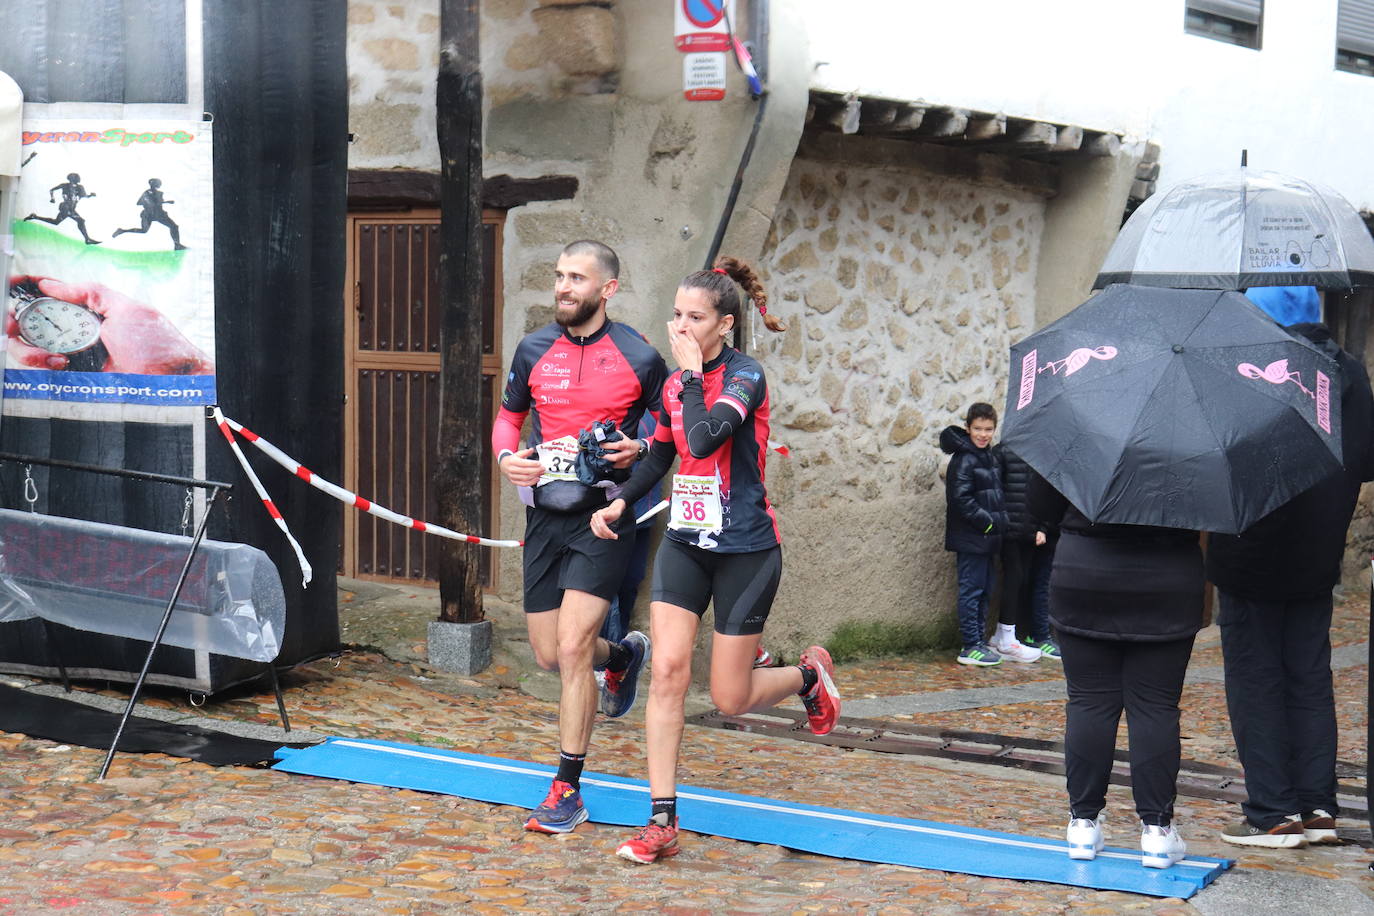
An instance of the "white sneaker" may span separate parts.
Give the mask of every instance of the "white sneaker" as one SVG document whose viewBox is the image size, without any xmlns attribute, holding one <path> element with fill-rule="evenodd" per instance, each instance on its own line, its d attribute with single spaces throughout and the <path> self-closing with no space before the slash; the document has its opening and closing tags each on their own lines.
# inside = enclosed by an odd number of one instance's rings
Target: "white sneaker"
<svg viewBox="0 0 1374 916">
<path fill-rule="evenodd" d="M 1182 860 L 1186 855 L 1187 845 L 1173 826 L 1165 827 L 1154 825 L 1142 825 L 1141 848 L 1143 866 L 1157 868 L 1166 868 Z"/>
<path fill-rule="evenodd" d="M 1041 651 L 1026 645 L 1014 638 L 994 642 L 990 644 L 1003 658 L 1022 663 L 1033 663 L 1042 657 Z"/>
<path fill-rule="evenodd" d="M 1077 860 L 1093 860 L 1103 848 L 1104 844 L 1102 829 L 1103 816 L 1099 815 L 1098 819 L 1074 818 L 1069 822 L 1066 833 L 1069 858 Z"/>
</svg>

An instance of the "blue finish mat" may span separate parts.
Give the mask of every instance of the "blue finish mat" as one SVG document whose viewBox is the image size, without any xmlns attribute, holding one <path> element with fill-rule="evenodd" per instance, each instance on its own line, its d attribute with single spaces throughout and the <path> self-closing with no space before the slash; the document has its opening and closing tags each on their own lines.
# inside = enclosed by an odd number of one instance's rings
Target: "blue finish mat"
<svg viewBox="0 0 1374 916">
<path fill-rule="evenodd" d="M 1231 860 L 1191 857 L 1168 869 L 1144 868 L 1138 851 L 1108 847 L 1091 862 L 1070 860 L 1063 840 L 1026 837 L 952 825 L 862 813 L 682 786 L 678 788 L 680 827 L 696 832 L 836 857 L 1001 878 L 1031 880 L 1168 897 L 1188 898 L 1233 864 Z M 334 738 L 304 749 L 281 748 L 274 770 L 442 794 L 529 809 L 542 802 L 555 769 L 538 764 L 381 741 Z M 594 822 L 635 827 L 645 822 L 649 806 L 648 785 L 645 781 L 588 772 L 581 779 L 583 797 Z M 526 818 L 512 816 L 513 831 Z"/>
</svg>

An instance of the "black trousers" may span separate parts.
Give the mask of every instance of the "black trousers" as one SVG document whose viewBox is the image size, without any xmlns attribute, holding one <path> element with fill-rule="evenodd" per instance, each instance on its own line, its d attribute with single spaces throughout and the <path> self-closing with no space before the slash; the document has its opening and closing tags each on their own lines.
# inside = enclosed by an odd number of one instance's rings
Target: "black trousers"
<svg viewBox="0 0 1374 916">
<path fill-rule="evenodd" d="M 1073 818 L 1096 818 L 1105 805 L 1121 712 L 1125 710 L 1128 725 L 1130 770 L 1136 811 L 1144 823 L 1167 826 L 1172 820 L 1176 783 L 1180 763 L 1179 702 L 1194 637 L 1162 642 L 1100 640 L 1058 631 L 1068 694 L 1065 749 L 1066 780 Z"/>
<path fill-rule="evenodd" d="M 1004 539 L 1001 552 L 1003 576 L 999 622 L 1004 625 L 1014 625 L 1029 636 L 1032 627 L 1031 612 L 1032 567 L 1036 549 L 1033 543 Z"/>
<path fill-rule="evenodd" d="M 1250 823 L 1268 829 L 1292 814 L 1310 813 L 1318 807 L 1337 815 L 1335 766 L 1337 735 L 1330 657 L 1331 597 L 1284 602 L 1255 601 L 1220 591 L 1218 621 L 1221 630 L 1227 702 L 1235 744 L 1245 773 L 1248 799 L 1241 807 Z"/>
</svg>

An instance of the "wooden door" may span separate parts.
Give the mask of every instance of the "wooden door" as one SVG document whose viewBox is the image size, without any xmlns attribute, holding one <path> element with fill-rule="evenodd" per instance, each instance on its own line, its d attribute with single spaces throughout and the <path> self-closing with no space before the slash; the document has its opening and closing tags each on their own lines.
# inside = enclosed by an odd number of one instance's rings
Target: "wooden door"
<svg viewBox="0 0 1374 916">
<path fill-rule="evenodd" d="M 438 452 L 440 346 L 439 217 L 436 211 L 415 211 L 402 214 L 357 214 L 349 217 L 349 255 L 345 328 L 345 488 L 404 515 L 438 523 L 433 478 Z M 432 585 L 437 581 L 439 539 L 353 510 L 345 513 L 340 570 L 345 576 L 382 581 Z M 499 393 L 501 296 L 500 258 L 503 212 L 487 211 L 483 218 L 483 374 L 480 402 L 471 408 L 480 411 L 482 428 L 490 428 Z M 483 516 L 481 535 L 496 528 L 494 470 L 488 448 L 482 448 Z M 494 586 L 490 548 L 482 549 L 482 578 L 486 586 Z"/>
</svg>

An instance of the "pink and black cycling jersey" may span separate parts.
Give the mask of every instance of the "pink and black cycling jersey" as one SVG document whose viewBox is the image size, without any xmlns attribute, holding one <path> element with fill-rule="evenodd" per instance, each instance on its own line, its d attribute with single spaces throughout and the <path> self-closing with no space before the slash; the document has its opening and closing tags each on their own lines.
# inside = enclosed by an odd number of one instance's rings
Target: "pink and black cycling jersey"
<svg viewBox="0 0 1374 916">
<path fill-rule="evenodd" d="M 658 411 L 666 367 L 661 356 L 638 332 L 626 325 L 607 320 L 598 331 L 585 337 L 573 337 L 555 322 L 526 336 L 516 347 L 492 435 L 493 452 L 519 448 L 519 433 L 528 413 L 530 420 L 529 446 L 580 433 L 599 421 L 612 420 L 632 437 L 645 410 Z M 606 501 L 606 491 L 571 480 L 556 480 L 534 489 L 534 506 L 569 512 Z"/>
<path fill-rule="evenodd" d="M 767 382 L 759 362 L 727 346 L 720 355 L 705 365 L 701 382 L 683 386 L 680 372 L 672 374 L 664 385 L 659 423 L 649 456 L 639 464 L 621 496 L 635 499 L 666 472 L 674 456 L 681 458 L 678 474 L 719 478 L 723 529 L 704 540 L 697 532 L 668 529 L 668 538 L 720 553 L 742 553 L 769 549 L 781 543 L 780 531 L 764 485 L 770 410 Z"/>
</svg>

